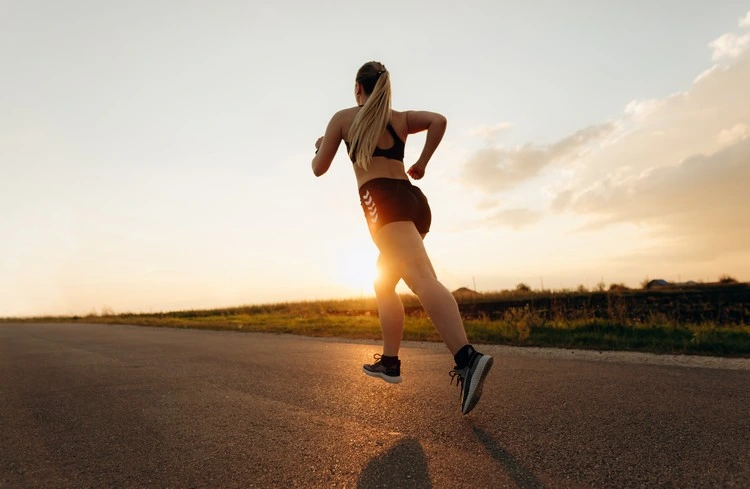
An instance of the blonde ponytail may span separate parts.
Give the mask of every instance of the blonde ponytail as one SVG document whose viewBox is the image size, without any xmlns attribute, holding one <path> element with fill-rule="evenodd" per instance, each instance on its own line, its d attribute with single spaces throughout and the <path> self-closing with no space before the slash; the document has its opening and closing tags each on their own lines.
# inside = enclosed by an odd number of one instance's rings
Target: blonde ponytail
<svg viewBox="0 0 750 489">
<path fill-rule="evenodd" d="M 367 171 L 372 159 L 372 154 L 391 117 L 391 88 L 389 74 L 381 63 L 369 62 L 360 69 L 357 75 L 357 82 L 362 84 L 365 91 L 369 95 L 367 101 L 356 116 L 349 131 L 349 137 L 351 141 L 349 155 L 361 169 Z M 368 88 L 372 89 L 369 93 Z"/>
</svg>

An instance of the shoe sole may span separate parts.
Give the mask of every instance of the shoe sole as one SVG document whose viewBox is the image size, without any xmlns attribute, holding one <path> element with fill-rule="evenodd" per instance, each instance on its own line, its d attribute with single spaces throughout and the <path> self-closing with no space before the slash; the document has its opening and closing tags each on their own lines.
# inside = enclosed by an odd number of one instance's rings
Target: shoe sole
<svg viewBox="0 0 750 489">
<path fill-rule="evenodd" d="M 472 411 L 480 399 L 482 393 L 484 381 L 492 366 L 493 362 L 493 358 L 488 355 L 483 355 L 479 360 L 478 364 L 472 378 L 471 384 L 469 388 L 468 397 L 469 401 L 461 412 L 465 415 Z"/>
<path fill-rule="evenodd" d="M 373 377 L 382 379 L 386 382 L 395 384 L 403 382 L 400 376 L 389 376 L 383 373 L 379 372 L 372 372 L 367 370 L 363 368 L 363 372 L 367 375 Z"/>
</svg>

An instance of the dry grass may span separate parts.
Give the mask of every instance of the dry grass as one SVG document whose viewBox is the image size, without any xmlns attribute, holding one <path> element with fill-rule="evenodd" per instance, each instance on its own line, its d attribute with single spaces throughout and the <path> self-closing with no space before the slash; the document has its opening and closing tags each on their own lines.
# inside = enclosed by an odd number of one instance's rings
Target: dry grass
<svg viewBox="0 0 750 489">
<path fill-rule="evenodd" d="M 609 350 L 623 350 L 732 356 L 750 356 L 750 327 L 745 319 L 750 317 L 750 288 L 745 284 L 731 284 L 720 286 L 703 286 L 688 290 L 631 291 L 616 287 L 606 292 L 536 292 L 526 289 L 477 295 L 459 302 L 468 334 L 475 343 L 483 343 Z M 223 309 L 178 311 L 148 314 L 116 314 L 109 309 L 82 317 L 50 317 L 28 318 L 22 321 L 88 322 L 183 328 L 197 328 L 279 333 L 360 339 L 381 339 L 375 300 L 371 297 L 345 300 L 313 301 L 245 306 Z M 441 341 L 439 336 L 414 296 L 404 294 L 402 298 L 408 314 L 403 337 L 408 340 Z"/>
</svg>

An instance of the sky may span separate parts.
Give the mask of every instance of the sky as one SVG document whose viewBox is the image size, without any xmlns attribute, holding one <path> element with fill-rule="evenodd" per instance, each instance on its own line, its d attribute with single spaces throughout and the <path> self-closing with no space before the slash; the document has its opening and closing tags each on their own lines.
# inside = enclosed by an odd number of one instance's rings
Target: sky
<svg viewBox="0 0 750 489">
<path fill-rule="evenodd" d="M 371 295 L 377 251 L 370 239 L 359 203 L 355 177 L 342 145 L 329 173 L 317 179 L 309 168 L 315 143 L 335 111 L 354 105 L 354 73 L 365 61 L 381 60 L 391 73 L 394 110 L 431 110 L 446 115 L 449 129 L 418 185 L 430 200 L 434 220 L 425 244 L 441 281 L 451 290 L 464 286 L 487 292 L 511 288 L 522 282 L 536 288 L 558 289 L 616 283 L 637 287 L 646 279 L 714 281 L 725 274 L 746 282 L 750 275 L 750 3 L 730 0 L 635 2 L 568 1 L 276 1 L 272 2 L 135 0 L 129 2 L 0 0 L 0 316 L 87 314 L 93 312 L 151 312 Z M 414 163 L 424 142 L 424 133 L 408 137 L 406 164 Z"/>
</svg>

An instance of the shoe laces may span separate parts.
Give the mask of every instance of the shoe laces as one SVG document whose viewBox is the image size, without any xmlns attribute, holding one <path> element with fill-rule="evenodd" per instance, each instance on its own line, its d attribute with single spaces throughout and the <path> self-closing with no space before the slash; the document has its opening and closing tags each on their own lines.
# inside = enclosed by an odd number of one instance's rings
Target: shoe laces
<svg viewBox="0 0 750 489">
<path fill-rule="evenodd" d="M 451 378 L 451 384 L 452 386 L 455 379 L 456 385 L 461 388 L 463 387 L 464 380 L 466 368 L 460 369 L 457 366 L 448 373 Z"/>
</svg>

